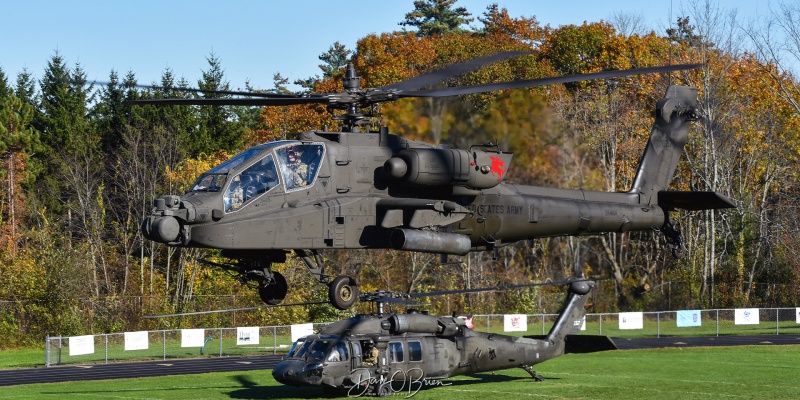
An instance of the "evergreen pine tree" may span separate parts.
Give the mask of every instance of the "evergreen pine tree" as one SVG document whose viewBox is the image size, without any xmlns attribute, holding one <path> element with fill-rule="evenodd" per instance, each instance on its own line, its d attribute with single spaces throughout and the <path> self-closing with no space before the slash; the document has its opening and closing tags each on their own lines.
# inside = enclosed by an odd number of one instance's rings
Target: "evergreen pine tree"
<svg viewBox="0 0 800 400">
<path fill-rule="evenodd" d="M 8 85 L 8 80 L 4 72 L 0 66 L 0 101 L 5 98 L 11 93 L 11 89 Z"/>
<path fill-rule="evenodd" d="M 415 0 L 414 5 L 415 9 L 405 15 L 405 20 L 398 24 L 404 26 L 413 26 L 417 28 L 417 36 L 437 36 L 447 33 L 462 32 L 461 26 L 474 20 L 470 16 L 471 14 L 463 7 L 452 8 L 457 0 Z"/>
<path fill-rule="evenodd" d="M 36 87 L 34 79 L 28 70 L 25 67 L 17 76 L 14 92 L 17 97 L 24 102 L 33 105 L 37 105 L 36 94 Z"/>
<path fill-rule="evenodd" d="M 65 211 L 63 206 L 69 202 L 69 193 L 76 189 L 68 183 L 70 160 L 75 160 L 75 155 L 79 153 L 83 155 L 83 160 L 90 169 L 101 168 L 94 164 L 98 155 L 97 149 L 98 143 L 88 123 L 87 106 L 91 99 L 86 84 L 86 76 L 79 64 L 71 71 L 60 54 L 56 52 L 49 61 L 40 85 L 41 96 L 39 106 L 39 112 L 34 115 L 33 126 L 39 132 L 45 151 L 36 154 L 37 161 L 41 163 L 42 174 L 36 185 L 46 208 L 50 212 L 61 216 Z"/>
<path fill-rule="evenodd" d="M 243 132 L 240 124 L 233 119 L 235 115 L 228 106 L 205 106 L 200 108 L 200 117 L 201 123 L 200 128 L 193 139 L 193 156 L 203 153 L 208 154 L 221 149 L 231 152 L 238 150 L 242 140 Z M 202 79 L 197 81 L 199 89 L 208 91 L 202 93 L 202 97 L 208 99 L 230 97 L 230 95 L 220 94 L 215 91 L 230 91 L 230 86 L 224 77 L 224 72 L 219 58 L 212 52 L 207 59 L 210 68 L 202 72 Z"/>
</svg>

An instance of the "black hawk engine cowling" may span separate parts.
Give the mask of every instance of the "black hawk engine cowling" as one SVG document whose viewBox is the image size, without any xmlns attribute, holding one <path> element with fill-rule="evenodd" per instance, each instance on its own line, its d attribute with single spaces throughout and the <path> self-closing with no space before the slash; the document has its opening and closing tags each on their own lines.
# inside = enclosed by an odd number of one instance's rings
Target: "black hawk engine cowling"
<svg viewBox="0 0 800 400">
<path fill-rule="evenodd" d="M 389 177 L 412 185 L 425 186 L 463 186 L 475 189 L 487 189 L 497 186 L 501 182 L 509 168 L 513 154 L 504 152 L 489 152 L 481 150 L 462 150 L 454 149 L 423 148 L 403 150 L 385 162 L 384 168 Z"/>
<path fill-rule="evenodd" d="M 424 333 L 435 334 L 441 336 L 451 336 L 457 333 L 459 326 L 466 326 L 465 322 L 461 319 L 453 317 L 438 317 L 415 313 L 408 314 L 395 314 L 383 323 L 388 323 L 388 329 L 390 333 L 396 335 L 406 333 Z"/>
</svg>

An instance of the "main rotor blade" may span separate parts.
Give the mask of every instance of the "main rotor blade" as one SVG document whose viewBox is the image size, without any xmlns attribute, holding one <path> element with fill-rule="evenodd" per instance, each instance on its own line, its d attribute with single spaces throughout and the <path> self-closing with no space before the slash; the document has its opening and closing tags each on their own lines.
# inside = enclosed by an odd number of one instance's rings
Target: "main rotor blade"
<svg viewBox="0 0 800 400">
<path fill-rule="evenodd" d="M 432 85 L 453 77 L 478 69 L 486 65 L 508 59 L 531 54 L 531 52 L 521 51 L 507 51 L 473 59 L 460 63 L 458 63 L 399 82 L 378 88 L 376 90 L 392 90 L 409 91 Z"/>
<path fill-rule="evenodd" d="M 156 85 L 147 85 L 143 84 L 125 85 L 124 82 L 117 82 L 116 86 L 123 89 L 133 87 L 137 88 L 164 91 L 174 91 L 194 93 L 199 93 L 225 95 L 256 97 L 278 98 L 297 97 L 297 94 L 287 94 L 252 91 L 215 90 L 194 88 L 174 86 L 167 87 Z M 101 87 L 106 87 L 111 83 L 107 81 L 96 81 L 88 82 L 86 84 L 97 85 Z"/>
<path fill-rule="evenodd" d="M 492 91 L 509 89 L 531 87 L 599 79 L 604 79 L 651 73 L 668 72 L 682 70 L 688 70 L 700 68 L 705 64 L 684 64 L 678 65 L 663 66 L 611 71 L 606 71 L 584 74 L 579 74 L 556 77 L 544 78 L 506 82 L 483 84 L 460 87 L 450 87 L 435 89 L 405 92 L 397 94 L 398 97 L 442 97 L 471 94 L 488 92 Z"/>
<path fill-rule="evenodd" d="M 249 311 L 266 308 L 297 306 L 323 304 L 331 304 L 327 301 L 313 301 L 309 302 L 305 302 L 271 305 L 267 305 L 251 307 L 230 309 L 214 310 L 190 312 L 167 314 L 145 315 L 141 318 L 149 319 L 179 316 L 198 315 L 218 313 L 240 311 Z"/>
<path fill-rule="evenodd" d="M 246 98 L 200 98 L 194 99 L 172 98 L 132 100 L 130 104 L 149 105 L 189 105 L 212 106 L 223 106 L 227 105 L 240 106 L 277 106 L 307 104 L 330 103 L 329 97 L 306 97 L 283 95 L 286 97 Z"/>
</svg>

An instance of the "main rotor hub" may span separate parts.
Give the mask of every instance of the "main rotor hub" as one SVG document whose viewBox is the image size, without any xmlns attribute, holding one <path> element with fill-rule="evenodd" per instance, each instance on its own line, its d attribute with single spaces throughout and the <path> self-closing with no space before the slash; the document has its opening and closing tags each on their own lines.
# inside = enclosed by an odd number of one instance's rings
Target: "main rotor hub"
<svg viewBox="0 0 800 400">
<path fill-rule="evenodd" d="M 353 62 L 347 64 L 347 66 L 344 78 L 342 80 L 344 89 L 349 92 L 358 91 L 360 88 L 360 77 L 356 73 Z"/>
</svg>

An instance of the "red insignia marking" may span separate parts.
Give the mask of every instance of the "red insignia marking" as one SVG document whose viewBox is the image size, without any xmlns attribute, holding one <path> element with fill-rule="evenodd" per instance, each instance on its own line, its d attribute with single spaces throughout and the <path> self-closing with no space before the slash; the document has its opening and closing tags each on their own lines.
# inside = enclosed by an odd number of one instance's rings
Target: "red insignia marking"
<svg viewBox="0 0 800 400">
<path fill-rule="evenodd" d="M 502 159 L 498 157 L 490 156 L 491 162 L 491 172 L 493 176 L 497 176 L 498 183 L 502 180 L 503 176 L 506 171 L 506 166 Z"/>
</svg>

